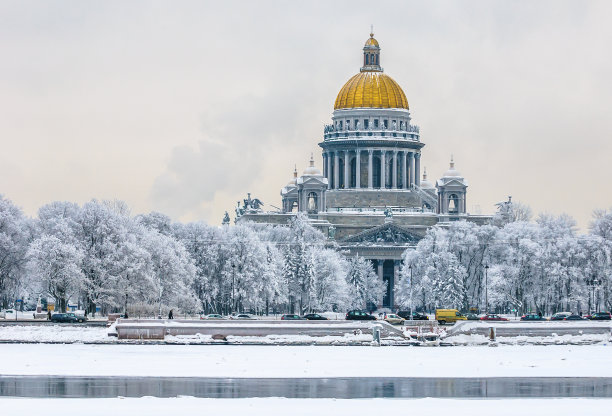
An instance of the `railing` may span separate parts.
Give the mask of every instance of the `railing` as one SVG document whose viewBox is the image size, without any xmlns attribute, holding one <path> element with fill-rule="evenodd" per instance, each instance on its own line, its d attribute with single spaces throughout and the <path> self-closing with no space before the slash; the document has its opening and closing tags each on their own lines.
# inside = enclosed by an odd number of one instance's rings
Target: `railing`
<svg viewBox="0 0 612 416">
<path fill-rule="evenodd" d="M 386 128 L 384 126 L 374 127 L 371 125 L 367 128 L 358 127 L 358 128 L 345 127 L 341 129 L 336 128 L 333 124 L 326 124 L 324 127 L 324 135 L 325 139 L 344 138 L 348 136 L 353 137 L 360 137 L 377 136 L 403 138 L 414 140 L 419 140 L 420 129 L 419 126 L 413 125 L 408 125 L 403 128 L 398 127 L 397 125 Z"/>
<path fill-rule="evenodd" d="M 430 206 L 435 209 L 436 206 L 437 208 L 437 198 L 429 193 L 425 191 L 421 188 L 415 185 L 413 188 L 415 191 L 421 198 L 423 200 Z"/>
</svg>

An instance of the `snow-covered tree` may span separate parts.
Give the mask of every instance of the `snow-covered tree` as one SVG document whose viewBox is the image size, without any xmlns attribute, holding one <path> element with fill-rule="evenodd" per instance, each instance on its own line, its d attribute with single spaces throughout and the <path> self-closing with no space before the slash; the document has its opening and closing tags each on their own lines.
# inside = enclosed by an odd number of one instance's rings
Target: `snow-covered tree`
<svg viewBox="0 0 612 416">
<path fill-rule="evenodd" d="M 66 312 L 67 302 L 73 295 L 77 294 L 83 281 L 82 271 L 79 266 L 83 258 L 83 253 L 72 244 L 63 242 L 54 236 L 44 235 L 35 240 L 30 244 L 28 252 L 28 270 L 32 278 L 36 279 L 35 284 L 39 285 L 41 295 L 51 295 L 56 301 L 57 311 Z"/>
<path fill-rule="evenodd" d="M 386 283 L 380 280 L 374 271 L 371 262 L 358 255 L 349 259 L 348 264 L 347 282 L 348 286 L 348 307 L 351 309 L 367 309 L 369 304 L 377 305 L 381 303 L 386 289 Z"/>
<path fill-rule="evenodd" d="M 11 302 L 15 300 L 19 295 L 20 290 L 23 290 L 23 284 L 24 268 L 26 260 L 26 253 L 31 233 L 29 222 L 24 216 L 20 209 L 7 199 L 0 195 L 0 307 L 7 308 Z"/>
</svg>

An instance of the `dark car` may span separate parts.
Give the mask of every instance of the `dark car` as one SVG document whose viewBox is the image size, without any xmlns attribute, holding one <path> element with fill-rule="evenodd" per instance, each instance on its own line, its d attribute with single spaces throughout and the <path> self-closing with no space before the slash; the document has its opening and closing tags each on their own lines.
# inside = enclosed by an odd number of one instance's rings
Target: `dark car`
<svg viewBox="0 0 612 416">
<path fill-rule="evenodd" d="M 346 313 L 346 320 L 376 320 L 375 316 L 371 315 L 366 312 L 358 310 L 353 310 Z"/>
<path fill-rule="evenodd" d="M 310 313 L 312 314 L 307 314 L 303 316 L 304 319 L 309 320 L 327 320 L 329 319 L 325 317 L 315 313 Z"/>
<path fill-rule="evenodd" d="M 81 323 L 87 321 L 87 318 L 83 316 L 77 315 L 73 313 L 56 313 L 51 316 L 51 322 L 62 323 L 72 323 L 76 322 Z"/>
<path fill-rule="evenodd" d="M 412 312 L 412 319 L 410 317 L 410 311 L 398 311 L 397 315 L 407 320 L 428 320 L 429 319 L 427 315 L 423 313 L 419 312 Z"/>
<path fill-rule="evenodd" d="M 469 312 L 471 313 L 466 313 L 465 316 L 467 319 L 468 320 L 478 320 L 480 319 L 477 314 L 473 313 Z"/>
<path fill-rule="evenodd" d="M 487 321 L 508 321 L 508 319 L 495 314 L 488 314 L 481 317 L 480 320 Z"/>
<path fill-rule="evenodd" d="M 566 321 L 570 320 L 584 320 L 586 319 L 581 316 L 576 314 L 572 314 L 567 316 L 562 320 Z"/>
<path fill-rule="evenodd" d="M 556 321 L 565 320 L 566 317 L 571 315 L 571 313 L 569 312 L 557 312 L 549 319 L 552 321 Z"/>
<path fill-rule="evenodd" d="M 303 318 L 296 314 L 285 314 L 281 316 L 281 320 L 303 320 L 306 318 Z"/>
<path fill-rule="evenodd" d="M 588 319 L 593 320 L 611 320 L 612 318 L 612 316 L 610 312 L 596 312 L 588 317 Z"/>
<path fill-rule="evenodd" d="M 526 314 L 521 317 L 521 321 L 546 321 L 547 319 L 537 314 Z"/>
</svg>

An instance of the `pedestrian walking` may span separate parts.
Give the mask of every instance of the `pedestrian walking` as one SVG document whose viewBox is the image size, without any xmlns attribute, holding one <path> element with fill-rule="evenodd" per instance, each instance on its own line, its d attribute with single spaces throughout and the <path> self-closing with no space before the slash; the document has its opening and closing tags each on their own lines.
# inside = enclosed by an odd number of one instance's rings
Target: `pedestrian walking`
<svg viewBox="0 0 612 416">
<path fill-rule="evenodd" d="M 173 311 L 172 308 L 169 312 L 168 319 L 173 319 Z"/>
</svg>

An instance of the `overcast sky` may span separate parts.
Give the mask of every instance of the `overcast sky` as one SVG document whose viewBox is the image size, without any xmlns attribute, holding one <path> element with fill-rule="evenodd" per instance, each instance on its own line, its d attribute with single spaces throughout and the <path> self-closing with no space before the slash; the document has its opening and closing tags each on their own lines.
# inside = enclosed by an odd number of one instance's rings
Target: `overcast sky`
<svg viewBox="0 0 612 416">
<path fill-rule="evenodd" d="M 593 209 L 611 207 L 612 115 L 612 1 L 322 1 L 318 2 L 230 1 L 0 1 L 0 7 L 0 192 L 34 216 L 41 205 L 58 199 L 82 203 L 92 198 L 126 200 L 134 214 L 156 210 L 182 221 L 201 220 L 216 224 L 249 192 L 271 205 L 280 206 L 280 188 L 291 179 L 294 163 L 302 172 L 312 151 L 320 168 L 323 125 L 329 122 L 337 92 L 359 69 L 371 23 L 381 46 L 381 64 L 406 92 L 414 123 L 420 126 L 424 146 L 422 164 L 434 180 L 446 170 L 452 152 L 458 170 L 468 179 L 468 211 L 494 213 L 494 204 L 510 196 L 540 212 L 571 214 L 586 231 Z"/>
</svg>

